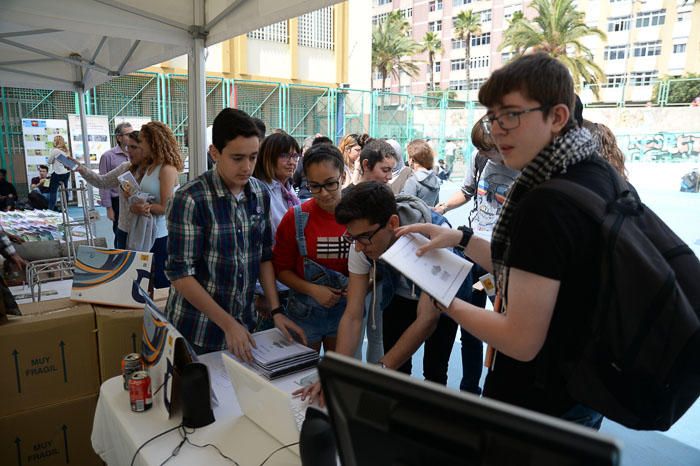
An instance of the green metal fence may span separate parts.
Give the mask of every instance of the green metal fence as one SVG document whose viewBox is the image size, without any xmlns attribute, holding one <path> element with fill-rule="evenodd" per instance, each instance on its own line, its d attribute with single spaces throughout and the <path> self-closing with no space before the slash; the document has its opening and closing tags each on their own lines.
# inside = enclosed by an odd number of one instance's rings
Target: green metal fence
<svg viewBox="0 0 700 466">
<path fill-rule="evenodd" d="M 338 142 L 345 133 L 367 133 L 375 137 L 394 138 L 404 147 L 411 139 L 429 138 L 439 157 L 448 159 L 448 165 L 468 164 L 473 148 L 469 139 L 473 123 L 485 112 L 478 104 L 448 98 L 448 94 L 423 96 L 363 90 L 209 77 L 207 81 L 207 124 L 211 125 L 216 114 L 225 107 L 239 108 L 264 121 L 270 131 L 278 128 L 288 132 L 300 141 L 321 132 Z M 113 130 L 116 116 L 143 116 L 166 123 L 173 129 L 183 153 L 187 155 L 185 131 L 188 125 L 188 94 L 187 77 L 183 75 L 141 72 L 117 78 L 96 87 L 85 94 L 87 114 L 107 115 Z M 78 113 L 78 96 L 73 92 L 12 88 L 0 88 L 0 150 L 2 166 L 8 169 L 10 179 L 23 193 L 26 181 L 21 118 L 65 119 L 67 114 Z M 655 87 L 653 105 L 671 105 L 681 89 L 690 89 L 687 93 L 695 92 L 692 85 L 700 85 L 700 78 L 660 80 L 650 84 Z M 604 87 L 599 90 L 612 96 L 613 105 L 627 105 L 632 97 L 633 87 L 621 85 L 619 89 Z M 627 142 L 623 134 L 621 146 L 628 147 L 629 160 L 664 159 L 668 156 L 648 155 L 656 142 L 645 143 L 644 155 Z M 696 133 L 689 135 L 648 135 L 656 140 L 663 138 L 667 146 L 670 136 L 684 142 L 688 136 L 691 149 L 682 153 L 695 157 L 700 144 Z"/>
</svg>

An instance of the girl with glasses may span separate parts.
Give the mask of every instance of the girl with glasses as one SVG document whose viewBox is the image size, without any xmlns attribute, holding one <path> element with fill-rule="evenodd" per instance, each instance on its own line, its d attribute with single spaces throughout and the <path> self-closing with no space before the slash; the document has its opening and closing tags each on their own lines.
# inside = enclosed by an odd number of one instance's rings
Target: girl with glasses
<svg viewBox="0 0 700 466">
<path fill-rule="evenodd" d="M 318 144 L 311 147 L 303 157 L 303 170 L 312 199 L 287 211 L 277 229 L 273 254 L 273 263 L 278 280 L 290 288 L 286 315 L 304 330 L 310 346 L 319 352 L 322 347 L 327 351 L 335 349 L 338 324 L 345 309 L 348 266 L 349 244 L 342 239 L 345 228 L 336 222 L 334 212 L 341 198 L 341 186 L 344 180 L 344 163 L 340 151 L 332 144 Z"/>
<path fill-rule="evenodd" d="M 300 200 L 294 192 L 291 180 L 300 157 L 300 148 L 298 142 L 291 136 L 285 133 L 273 133 L 262 141 L 253 175 L 267 187 L 270 195 L 270 215 L 273 237 L 282 218 L 288 209 L 300 204 Z"/>
</svg>

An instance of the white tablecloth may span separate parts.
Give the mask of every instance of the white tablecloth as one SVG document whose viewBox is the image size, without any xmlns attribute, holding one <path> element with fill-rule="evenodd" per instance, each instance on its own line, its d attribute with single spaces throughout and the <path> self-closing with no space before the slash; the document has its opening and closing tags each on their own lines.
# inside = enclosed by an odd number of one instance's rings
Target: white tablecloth
<svg viewBox="0 0 700 466">
<path fill-rule="evenodd" d="M 143 413 L 131 412 L 128 393 L 124 390 L 121 377 L 115 377 L 102 384 L 95 415 L 91 440 L 94 450 L 109 466 L 129 466 L 136 450 L 148 439 L 170 428 L 177 426 L 181 421 L 181 413 L 174 413 L 169 420 L 156 406 Z M 224 454 L 237 461 L 241 466 L 260 465 L 267 456 L 282 445 L 242 414 L 232 388 L 223 368 L 220 352 L 205 356 L 203 361 L 209 366 L 212 383 L 219 405 L 213 409 L 216 421 L 208 426 L 198 429 L 188 437 L 191 442 L 201 445 L 209 443 L 216 445 Z M 151 442 L 139 452 L 134 465 L 145 466 L 158 466 L 169 456 L 182 439 L 178 431 L 173 431 Z M 215 466 L 233 464 L 220 456 L 213 447 L 198 448 L 185 443 L 176 457 L 170 460 L 167 465 L 198 465 Z M 265 465 L 300 465 L 298 454 L 283 450 L 273 456 Z M 307 371 L 276 382 L 277 386 L 291 388 L 297 379 L 306 375 Z"/>
</svg>

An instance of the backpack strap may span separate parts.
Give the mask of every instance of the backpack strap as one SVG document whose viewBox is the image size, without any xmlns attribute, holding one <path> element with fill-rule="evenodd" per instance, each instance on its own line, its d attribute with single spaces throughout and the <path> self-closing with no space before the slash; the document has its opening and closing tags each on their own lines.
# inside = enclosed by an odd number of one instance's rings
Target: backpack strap
<svg viewBox="0 0 700 466">
<path fill-rule="evenodd" d="M 309 214 L 301 210 L 301 205 L 295 205 L 294 208 L 295 232 L 295 236 L 299 252 L 303 259 L 307 257 L 307 251 L 304 230 L 309 218 Z"/>
</svg>

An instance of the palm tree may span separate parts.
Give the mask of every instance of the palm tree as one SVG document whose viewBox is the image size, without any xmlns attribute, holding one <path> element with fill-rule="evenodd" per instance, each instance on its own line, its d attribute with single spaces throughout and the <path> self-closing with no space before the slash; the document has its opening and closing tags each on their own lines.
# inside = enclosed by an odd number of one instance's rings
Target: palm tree
<svg viewBox="0 0 700 466">
<path fill-rule="evenodd" d="M 454 24 L 454 33 L 456 38 L 465 42 L 465 59 L 466 81 L 467 97 L 469 100 L 470 86 L 470 58 L 471 38 L 473 34 L 479 34 L 481 30 L 480 16 L 476 15 L 470 10 L 466 11 L 462 11 L 455 17 Z"/>
<path fill-rule="evenodd" d="M 519 55 L 531 50 L 547 53 L 551 56 L 560 60 L 571 71 L 576 88 L 580 88 L 582 79 L 589 83 L 593 84 L 604 80 L 604 74 L 600 67 L 593 61 L 593 52 L 582 43 L 582 39 L 591 35 L 597 36 L 602 40 L 606 40 L 606 33 L 595 27 L 590 27 L 585 24 L 585 14 L 577 10 L 573 0 L 533 0 L 532 6 L 538 14 L 532 21 L 518 20 L 512 21 L 504 33 L 504 37 L 499 50 L 509 46 Z M 598 90 L 596 86 L 595 90 L 596 96 Z"/>
<path fill-rule="evenodd" d="M 409 29 L 408 23 L 404 20 L 399 11 L 389 13 L 388 19 L 373 28 L 372 37 L 372 69 L 378 71 L 382 78 L 382 91 L 385 87 L 387 78 L 390 74 L 398 80 L 402 72 L 414 77 L 418 71 L 418 66 L 409 57 L 418 52 L 419 44 L 408 35 Z"/>
<path fill-rule="evenodd" d="M 435 91 L 434 76 L 434 63 L 435 55 L 442 53 L 443 50 L 441 38 L 436 32 L 427 32 L 426 33 L 422 40 L 420 51 L 428 53 L 428 58 L 430 74 L 430 89 Z"/>
</svg>

